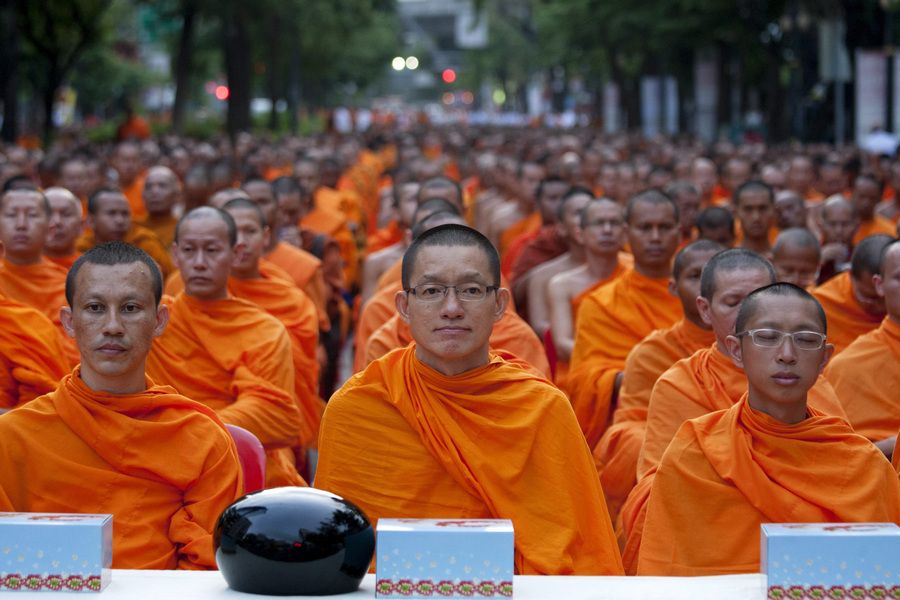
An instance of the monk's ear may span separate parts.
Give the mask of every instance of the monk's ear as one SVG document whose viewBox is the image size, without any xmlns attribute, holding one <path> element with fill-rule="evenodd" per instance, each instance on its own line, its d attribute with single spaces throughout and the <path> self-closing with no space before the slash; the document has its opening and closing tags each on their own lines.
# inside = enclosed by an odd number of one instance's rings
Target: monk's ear
<svg viewBox="0 0 900 600">
<path fill-rule="evenodd" d="M 177 270 L 181 271 L 180 256 L 178 250 L 177 242 L 173 241 L 171 245 L 170 254 L 173 263 Z"/>
<path fill-rule="evenodd" d="M 710 314 L 710 304 L 709 300 L 702 296 L 698 296 L 696 301 L 697 303 L 699 313 L 702 319 L 707 325 L 712 326 L 712 320 Z"/>
<path fill-rule="evenodd" d="M 822 360 L 820 364 L 819 371 L 820 375 L 822 373 L 825 367 L 832 357 L 835 350 L 835 345 L 826 343 L 824 346 L 824 351 Z"/>
<path fill-rule="evenodd" d="M 155 338 L 161 336 L 165 330 L 170 317 L 169 307 L 165 304 L 160 304 L 157 310 L 156 321 L 156 325 L 153 331 L 153 337 Z"/>
<path fill-rule="evenodd" d="M 409 293 L 401 290 L 394 295 L 395 306 L 400 317 L 406 324 L 410 324 L 409 309 Z"/>
<path fill-rule="evenodd" d="M 407 247 L 412 243 L 412 235 L 411 230 L 412 229 L 408 228 L 403 230 L 403 236 L 404 242 Z"/>
<path fill-rule="evenodd" d="M 238 265 L 244 257 L 246 251 L 243 242 L 237 242 L 233 247 L 233 254 L 234 258 L 231 266 L 234 267 L 238 266 Z"/>
<path fill-rule="evenodd" d="M 726 348 L 731 357 L 734 364 L 738 367 L 743 369 L 744 367 L 742 355 L 742 350 L 741 341 L 738 337 L 731 335 L 726 337 L 725 342 Z"/>
<path fill-rule="evenodd" d="M 263 228 L 263 248 L 268 248 L 269 244 L 271 240 L 272 230 L 268 225 Z"/>
<path fill-rule="evenodd" d="M 496 297 L 494 307 L 494 312 L 493 319 L 496 324 L 503 316 L 510 302 L 510 292 L 507 288 L 501 287 L 496 292 Z"/>
<path fill-rule="evenodd" d="M 60 320 L 63 327 L 68 336 L 75 339 L 75 332 L 72 320 L 72 314 L 71 310 L 68 306 L 64 306 L 60 308 Z"/>
<path fill-rule="evenodd" d="M 670 278 L 668 282 L 667 288 L 670 295 L 677 298 L 679 297 L 676 280 L 674 278 Z"/>
<path fill-rule="evenodd" d="M 883 279 L 880 274 L 875 274 L 872 278 L 873 284 L 877 294 L 879 297 L 884 298 L 885 296 L 884 287 L 884 283 Z"/>
</svg>

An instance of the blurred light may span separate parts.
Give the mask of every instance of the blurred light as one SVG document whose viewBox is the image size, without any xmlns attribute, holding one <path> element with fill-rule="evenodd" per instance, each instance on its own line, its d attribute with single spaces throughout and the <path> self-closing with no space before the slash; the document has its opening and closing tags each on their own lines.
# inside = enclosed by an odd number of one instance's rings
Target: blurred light
<svg viewBox="0 0 900 600">
<path fill-rule="evenodd" d="M 394 70 L 399 71 L 403 70 L 405 66 L 406 61 L 401 57 L 395 57 L 392 61 L 391 65 Z"/>
<path fill-rule="evenodd" d="M 229 88 L 224 85 L 220 85 L 215 88 L 215 95 L 217 99 L 222 101 L 226 100 L 229 96 Z"/>
<path fill-rule="evenodd" d="M 506 94 L 502 89 L 498 89 L 493 92 L 492 98 L 495 104 L 500 105 L 504 104 L 506 99 Z"/>
<path fill-rule="evenodd" d="M 264 64 L 260 62 L 256 62 L 254 66 L 255 73 L 260 74 L 261 74 L 265 73 L 266 69 Z"/>
<path fill-rule="evenodd" d="M 419 65 L 419 61 L 415 56 L 411 56 L 406 59 L 405 64 L 406 68 L 413 70 L 417 69 Z"/>
<path fill-rule="evenodd" d="M 208 81 L 205 85 L 205 89 L 207 93 L 211 94 L 215 94 L 216 85 L 215 81 Z"/>
<path fill-rule="evenodd" d="M 453 103 L 455 99 L 455 98 L 454 94 L 450 92 L 445 92 L 442 97 L 442 100 L 444 104 L 449 105 Z"/>
<path fill-rule="evenodd" d="M 474 96 L 471 92 L 467 91 L 462 94 L 462 102 L 465 104 L 472 104 L 474 100 Z"/>
<path fill-rule="evenodd" d="M 456 78 L 456 73 L 451 69 L 445 69 L 442 74 L 443 81 L 447 83 L 453 83 Z"/>
</svg>

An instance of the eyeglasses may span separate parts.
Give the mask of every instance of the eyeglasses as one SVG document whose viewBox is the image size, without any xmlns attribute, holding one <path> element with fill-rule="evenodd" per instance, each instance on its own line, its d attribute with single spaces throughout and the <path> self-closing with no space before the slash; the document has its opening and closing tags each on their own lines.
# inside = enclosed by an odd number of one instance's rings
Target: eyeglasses
<svg viewBox="0 0 900 600">
<path fill-rule="evenodd" d="M 792 333 L 788 333 L 773 329 L 756 329 L 736 333 L 737 338 L 749 334 L 754 345 L 765 348 L 779 348 L 782 344 L 785 337 L 790 337 L 795 348 L 801 350 L 819 350 L 824 344 L 826 339 L 826 335 L 816 332 L 808 331 L 801 331 Z"/>
<path fill-rule="evenodd" d="M 425 284 L 404 290 L 406 293 L 413 293 L 420 301 L 428 303 L 434 303 L 442 301 L 447 294 L 449 289 L 454 289 L 459 300 L 469 302 L 479 301 L 484 299 L 489 291 L 497 290 L 500 286 L 488 286 L 474 282 L 469 282 L 449 286 L 440 284 Z"/>
</svg>

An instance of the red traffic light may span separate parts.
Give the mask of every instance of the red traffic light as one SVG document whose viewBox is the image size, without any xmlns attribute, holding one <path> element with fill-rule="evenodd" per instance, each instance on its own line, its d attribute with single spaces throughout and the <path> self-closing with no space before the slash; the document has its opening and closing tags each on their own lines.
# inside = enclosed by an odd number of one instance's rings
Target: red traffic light
<svg viewBox="0 0 900 600">
<path fill-rule="evenodd" d="M 215 95 L 217 99 L 222 101 L 226 100 L 229 96 L 229 88 L 224 85 L 218 85 L 215 89 Z"/>
<path fill-rule="evenodd" d="M 443 81 L 447 83 L 453 83 L 456 78 L 456 74 L 454 70 L 450 69 L 445 69 L 442 74 Z"/>
</svg>

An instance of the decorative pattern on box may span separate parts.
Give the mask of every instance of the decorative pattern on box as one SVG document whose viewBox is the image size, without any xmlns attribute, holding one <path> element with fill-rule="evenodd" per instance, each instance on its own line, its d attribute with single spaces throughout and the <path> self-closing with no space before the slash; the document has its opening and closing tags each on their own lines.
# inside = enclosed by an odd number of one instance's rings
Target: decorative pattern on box
<svg viewBox="0 0 900 600">
<path fill-rule="evenodd" d="M 102 591 L 110 582 L 112 555 L 112 515 L 107 515 L 0 512 L 0 590 L 94 592 Z"/>
<path fill-rule="evenodd" d="M 767 575 L 768 597 L 774 600 L 860 600 L 868 598 L 874 600 L 900 599 L 900 527 L 892 523 L 811 523 L 807 524 L 761 524 L 761 546 L 760 565 L 762 573 Z"/>
<path fill-rule="evenodd" d="M 514 535 L 511 520 L 422 519 L 381 519 L 377 526 L 376 572 L 376 598 L 496 598 L 511 597 L 513 593 L 514 547 Z"/>
</svg>

